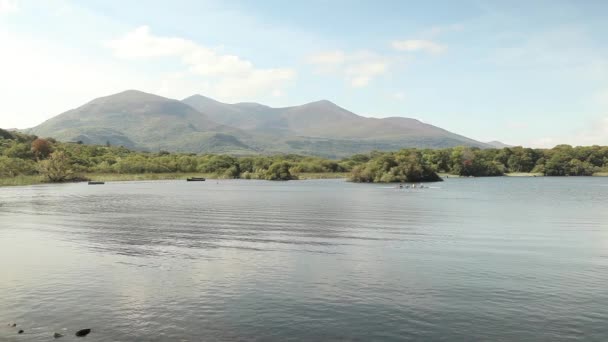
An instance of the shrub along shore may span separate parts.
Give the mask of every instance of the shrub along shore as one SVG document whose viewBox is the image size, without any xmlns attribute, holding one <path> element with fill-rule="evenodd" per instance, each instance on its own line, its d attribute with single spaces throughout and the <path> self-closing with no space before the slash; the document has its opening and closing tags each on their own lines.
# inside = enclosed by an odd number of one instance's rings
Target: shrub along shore
<svg viewBox="0 0 608 342">
<path fill-rule="evenodd" d="M 439 174 L 467 177 L 472 176 L 478 177 L 511 175 L 516 176 L 577 176 L 608 175 L 608 147 L 602 146 L 576 147 L 560 145 L 550 149 L 536 149 L 517 147 L 498 149 L 484 149 L 461 147 L 434 150 L 428 149 L 405 149 L 395 152 L 374 152 L 359 154 L 339 160 L 331 160 L 317 157 L 294 155 L 267 155 L 240 157 L 225 155 L 174 153 L 160 151 L 155 153 L 129 150 L 123 147 L 90 145 L 58 142 L 51 138 L 43 139 L 38 137 L 0 129 L 0 185 L 23 185 L 50 182 L 65 182 L 92 179 L 98 181 L 179 179 L 195 176 L 201 176 L 209 178 L 283 180 L 328 178 L 346 178 L 355 182 L 412 182 L 441 181 Z"/>
</svg>

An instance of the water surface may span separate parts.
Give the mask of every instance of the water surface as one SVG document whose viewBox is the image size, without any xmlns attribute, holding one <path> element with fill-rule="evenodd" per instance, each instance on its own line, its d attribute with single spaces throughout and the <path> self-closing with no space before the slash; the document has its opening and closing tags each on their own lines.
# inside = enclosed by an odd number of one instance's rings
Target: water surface
<svg viewBox="0 0 608 342">
<path fill-rule="evenodd" d="M 230 181 L 191 183 L 177 181 L 119 182 L 98 186 L 74 184 L 0 188 L 0 341 L 49 341 L 54 331 L 65 333 L 64 341 L 76 340 L 72 332 L 81 328 L 93 328 L 86 341 L 260 341 L 315 340 L 363 341 L 378 340 L 475 341 L 608 341 L 608 178 L 505 178 L 449 179 L 428 189 L 400 190 L 381 185 L 353 184 L 338 180 L 300 181 L 296 182 Z M 15 329 L 5 325 L 16 321 L 26 334 L 18 336 Z"/>
</svg>

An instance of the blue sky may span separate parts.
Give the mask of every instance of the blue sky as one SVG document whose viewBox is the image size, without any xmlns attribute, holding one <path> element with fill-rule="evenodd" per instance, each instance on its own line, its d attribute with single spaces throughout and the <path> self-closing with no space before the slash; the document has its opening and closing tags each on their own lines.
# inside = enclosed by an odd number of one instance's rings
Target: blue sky
<svg viewBox="0 0 608 342">
<path fill-rule="evenodd" d="M 266 1 L 134 1 L 0 0 L 0 94 L 0 127 L 27 128 L 97 97 L 131 88 L 179 99 L 198 93 L 227 102 L 255 101 L 275 106 L 295 105 L 326 98 L 356 113 L 376 117 L 399 116 L 412 117 L 479 140 L 500 140 L 508 143 L 544 147 L 566 142 L 575 145 L 608 144 L 608 20 L 608 1 L 308 1 L 304 2 Z"/>
</svg>

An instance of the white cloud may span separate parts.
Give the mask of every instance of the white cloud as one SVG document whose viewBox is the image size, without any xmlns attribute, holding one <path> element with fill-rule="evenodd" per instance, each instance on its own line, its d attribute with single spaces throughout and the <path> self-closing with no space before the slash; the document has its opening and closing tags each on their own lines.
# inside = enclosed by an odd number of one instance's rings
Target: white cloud
<svg viewBox="0 0 608 342">
<path fill-rule="evenodd" d="M 26 128 L 34 126 L 53 116 L 81 105 L 95 98 L 119 92 L 128 89 L 136 89 L 178 99 L 200 92 L 210 93 L 211 87 L 207 82 L 189 72 L 157 74 L 145 72 L 120 63 L 104 61 L 94 56 L 84 55 L 73 49 L 60 46 L 48 40 L 36 40 L 29 37 L 4 31 L 0 27 L 0 40 L 5 51 L 0 58 L 0 92 L 3 96 L 0 111 L 0 127 L 9 128 Z"/>
<path fill-rule="evenodd" d="M 195 50 L 197 46 L 192 42 L 179 38 L 174 38 L 156 37 L 150 34 L 149 26 L 141 26 L 130 32 L 118 39 L 112 40 L 106 43 L 106 47 L 113 49 L 114 53 L 117 57 L 129 59 L 137 59 L 147 57 L 179 56 L 187 53 L 192 50 Z"/>
<path fill-rule="evenodd" d="M 308 62 L 316 66 L 318 72 L 325 73 L 333 73 L 343 75 L 348 83 L 353 87 L 365 87 L 375 78 L 387 72 L 390 65 L 389 61 L 385 58 L 369 51 L 362 51 L 349 54 L 339 50 L 333 51 L 323 52 L 313 55 L 308 58 Z"/>
<path fill-rule="evenodd" d="M 3 95 L 3 104 L 0 110 L 0 127 L 8 127 L 27 128 L 38 124 L 52 116 L 87 102 L 96 97 L 141 85 L 144 90 L 149 80 L 134 74 L 128 70 L 118 70 L 114 66 L 99 62 L 94 58 L 87 58 L 77 54 L 73 50 L 60 48 L 45 40 L 31 40 L 25 37 L 8 33 L 0 30 L 0 40 L 4 49 L 1 59 L 0 68 L 0 91 Z"/>
<path fill-rule="evenodd" d="M 342 51 L 337 50 L 335 51 L 331 51 L 323 52 L 310 56 L 308 60 L 310 64 L 331 65 L 338 65 L 343 64 L 346 60 L 346 54 Z"/>
<path fill-rule="evenodd" d="M 351 86 L 356 87 L 362 87 L 367 86 L 371 79 L 386 72 L 387 68 L 387 63 L 380 61 L 372 61 L 370 62 L 363 62 L 358 64 L 354 64 L 346 68 L 345 72 L 347 76 L 350 80 Z"/>
<path fill-rule="evenodd" d="M 429 40 L 414 39 L 414 40 L 392 41 L 392 47 L 397 50 L 402 51 L 414 52 L 421 51 L 437 55 L 443 53 L 447 48 L 447 47 L 438 43 Z"/>
<path fill-rule="evenodd" d="M 0 0 L 0 15 L 4 14 L 13 13 L 19 10 L 19 7 L 16 0 Z"/>
<path fill-rule="evenodd" d="M 234 55 L 223 54 L 214 49 L 206 47 L 186 39 L 175 37 L 165 37 L 153 35 L 148 26 L 141 26 L 119 38 L 105 43 L 105 46 L 113 50 L 115 56 L 119 58 L 134 60 L 168 57 L 178 58 L 182 63 L 188 67 L 189 72 L 197 75 L 214 78 L 213 93 L 226 99 L 235 99 L 256 93 L 263 93 L 270 94 L 282 88 L 287 82 L 295 78 L 295 71 L 288 68 L 275 68 L 265 69 L 257 68 L 249 61 Z"/>
</svg>

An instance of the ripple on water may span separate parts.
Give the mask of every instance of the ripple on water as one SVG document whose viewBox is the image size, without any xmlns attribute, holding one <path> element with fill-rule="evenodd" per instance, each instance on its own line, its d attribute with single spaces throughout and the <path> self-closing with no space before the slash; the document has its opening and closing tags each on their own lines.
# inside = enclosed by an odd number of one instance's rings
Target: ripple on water
<svg viewBox="0 0 608 342">
<path fill-rule="evenodd" d="M 109 183 L 102 187 L 89 187 L 82 184 L 4 188 L 0 193 L 0 260 L 4 260 L 0 281 L 0 321 L 18 321 L 31 341 L 48 341 L 53 331 L 71 332 L 84 327 L 94 328 L 87 341 L 170 340 L 273 340 L 434 340 L 438 341 L 471 340 L 533 341 L 540 340 L 605 340 L 608 333 L 605 323 L 608 317 L 608 261 L 606 257 L 608 212 L 604 208 L 608 192 L 601 178 L 577 179 L 477 179 L 448 179 L 437 189 L 409 191 L 332 180 L 279 183 L 252 181 L 229 181 L 192 186 L 183 182 Z M 0 340 L 13 339 L 14 330 L 0 327 Z"/>
</svg>

